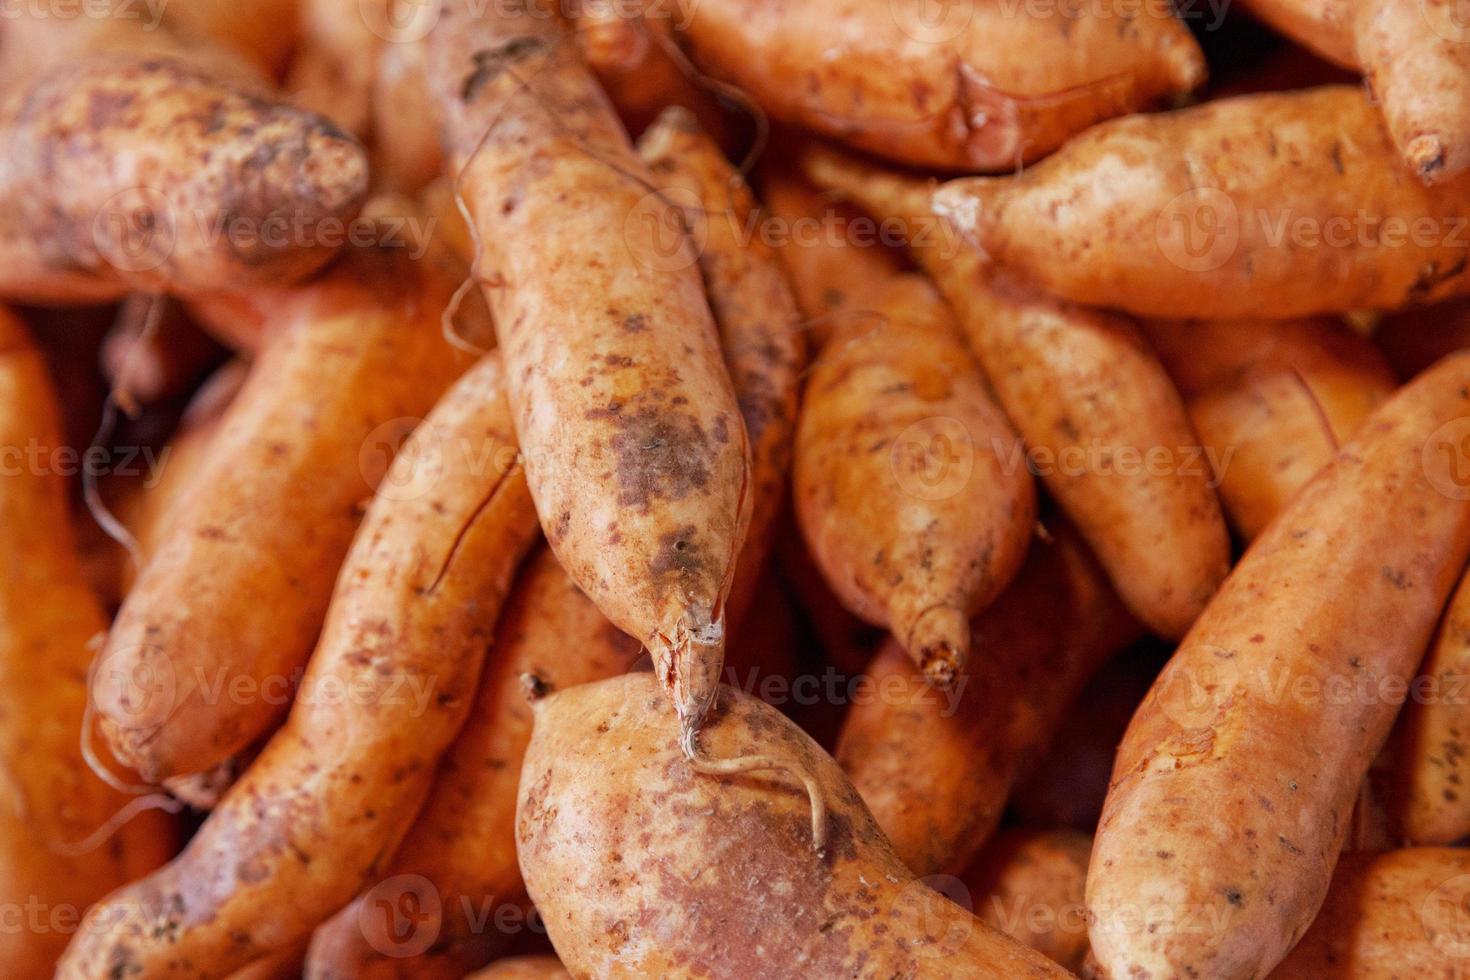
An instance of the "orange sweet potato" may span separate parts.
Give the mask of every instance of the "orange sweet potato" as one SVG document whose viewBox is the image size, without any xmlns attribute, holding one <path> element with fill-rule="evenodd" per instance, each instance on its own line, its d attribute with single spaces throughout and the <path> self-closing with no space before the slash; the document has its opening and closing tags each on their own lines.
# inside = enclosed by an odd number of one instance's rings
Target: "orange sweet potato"
<svg viewBox="0 0 1470 980">
<path fill-rule="evenodd" d="M 894 0 L 890 3 L 773 4 L 750 0 L 684 0 L 680 36 L 699 66 L 749 92 L 770 115 L 908 164 L 959 170 L 1004 170 L 1041 157 L 1093 122 L 1148 106 L 1162 97 L 1191 90 L 1204 79 L 1204 61 L 1187 28 L 1165 7 L 1152 7 L 1127 20 L 1127 26 L 1091 7 L 1034 6 L 1019 12 L 993 0 L 948 6 L 937 16 L 919 0 Z"/>
<path fill-rule="evenodd" d="M 1008 416 L 1029 445 L 1028 461 L 1090 545 L 1130 609 L 1152 630 L 1169 638 L 1182 635 L 1224 578 L 1229 562 L 1229 536 L 1211 482 L 1211 472 L 1174 385 L 1130 318 L 1052 300 L 989 270 L 954 242 L 933 234 L 926 185 L 828 153 L 808 153 L 804 166 L 819 182 L 845 192 L 875 214 L 913 231 L 909 249 L 943 290 Z"/>
<path fill-rule="evenodd" d="M 499 960 L 490 967 L 474 974 L 466 980 L 571 980 L 571 976 L 554 956 L 525 956 Z"/>
<path fill-rule="evenodd" d="M 519 559 L 535 540 L 536 520 L 518 457 L 496 456 L 488 473 L 480 452 L 514 443 L 501 366 L 493 354 L 474 368 L 446 394 L 394 461 L 344 563 L 316 652 L 302 681 L 291 716 L 172 865 L 108 898 L 96 914 L 143 909 L 114 929 L 84 934 L 72 946 L 57 976 L 83 978 L 113 971 L 154 976 L 222 976 L 306 938 L 312 928 L 359 891 L 401 839 L 428 792 L 439 757 L 467 718 L 484 654 Z"/>
<path fill-rule="evenodd" d="M 1051 539 L 1038 540 L 1021 575 L 972 626 L 984 650 L 950 692 L 937 692 L 924 685 L 897 648 L 889 645 L 868 668 L 869 683 L 878 696 L 850 706 L 835 754 L 903 862 L 918 874 L 959 873 L 979 854 L 999 822 L 1011 787 L 1041 757 L 1057 725 L 1092 673 L 1138 631 L 1093 559 L 1066 525 L 1055 521 Z"/>
<path fill-rule="evenodd" d="M 928 678 L 949 685 L 970 658 L 969 618 L 987 607 L 1018 572 L 1031 539 L 1036 510 L 1034 480 L 1019 460 L 1023 449 L 991 397 L 950 311 L 932 285 L 920 275 L 896 276 L 871 296 L 873 316 L 841 326 L 811 371 L 798 424 L 793 495 L 802 532 L 828 581 L 850 609 L 872 623 L 887 626 Z"/>
<path fill-rule="evenodd" d="M 85 844 L 131 801 L 90 772 L 81 752 L 87 674 L 93 654 L 91 644 L 106 626 L 103 612 L 88 587 L 76 553 L 64 482 L 52 463 L 63 444 L 59 405 L 41 355 L 15 315 L 0 309 L 0 526 L 5 527 L 6 547 L 0 573 L 0 780 L 5 787 L 0 814 L 0 902 L 7 910 L 7 927 L 0 931 L 0 959 L 8 976 L 49 977 L 61 950 L 78 927 L 88 906 L 112 888 L 166 860 L 173 842 L 165 826 L 127 828 L 90 847 Z"/>
<path fill-rule="evenodd" d="M 485 250 L 476 275 L 494 314 L 529 480 L 547 538 L 562 564 L 612 621 L 648 646 L 683 719 L 688 751 L 718 685 L 725 641 L 725 604 L 747 525 L 752 494 L 749 446 L 693 253 L 675 207 L 656 193 L 615 116 L 544 0 L 516 0 L 486 17 L 467 1 L 444 9 L 429 40 L 430 85 L 445 115 L 446 148 Z M 543 245 L 534 255 L 519 244 L 534 237 Z"/>
<path fill-rule="evenodd" d="M 1398 686 L 1407 685 L 1450 590 L 1470 554 L 1470 504 L 1448 479 L 1446 456 L 1460 451 L 1452 427 L 1470 410 L 1469 353 L 1448 358 L 1389 399 L 1255 541 L 1175 654 L 1135 716 L 1121 747 L 1095 845 L 1087 892 L 1092 950 L 1104 976 L 1262 976 L 1271 970 L 1306 931 L 1323 900 L 1365 774 L 1399 708 Z"/>
<path fill-rule="evenodd" d="M 759 700 L 725 688 L 704 735 L 719 758 L 760 753 L 784 761 L 791 771 L 812 773 L 830 807 L 816 817 L 829 830 L 826 850 L 812 849 L 813 818 L 799 781 L 782 775 L 725 780 L 702 778 L 687 765 L 676 748 L 679 720 L 650 674 L 635 673 L 553 694 L 539 702 L 517 803 L 517 843 L 527 884 L 563 962 L 573 975 L 612 977 L 700 975 L 715 978 L 842 975 L 968 978 L 1067 977 L 1065 970 L 978 922 L 970 914 L 916 879 L 894 854 L 836 763 L 792 723 Z"/>
<path fill-rule="evenodd" d="M 1248 541 L 1261 531 L 1303 485 L 1322 468 L 1396 385 L 1391 370 L 1369 341 L 1341 324 L 1327 319 L 1273 321 L 1145 321 L 1142 326 L 1183 394 L 1192 422 L 1215 467 L 1221 503 L 1239 533 Z"/>
<path fill-rule="evenodd" d="M 1001 832 L 986 850 L 979 861 L 961 876 L 979 920 L 1074 971 L 1079 970 L 1088 950 L 1084 890 L 1092 843 L 1088 834 L 1073 830 L 1044 831 L 1019 828 Z"/>
<path fill-rule="evenodd" d="M 1136 116 L 1100 124 L 1039 165 L 1013 178 L 969 178 L 948 183 L 936 192 L 933 205 L 983 253 L 988 264 L 1007 266 L 1037 286 L 1071 301 L 1166 318 L 1284 318 L 1361 309 L 1392 309 L 1470 292 L 1466 253 L 1470 245 L 1470 176 L 1426 187 L 1404 167 L 1373 105 L 1354 87 L 1332 87 L 1225 99 L 1170 113 Z"/>
<path fill-rule="evenodd" d="M 340 563 L 357 528 L 361 504 L 370 497 L 408 426 L 427 410 L 470 361 L 442 340 L 439 317 L 455 281 L 427 263 L 413 263 L 401 250 L 357 249 L 328 276 L 280 298 L 273 312 L 282 324 L 223 418 L 194 479 L 212 491 L 190 495 L 129 594 L 108 637 L 104 657 L 111 670 L 98 675 L 92 688 L 104 729 L 116 751 L 149 782 L 207 770 L 262 737 L 285 712 L 292 678 L 311 653 Z M 143 686 L 118 681 L 129 677 L 151 679 Z"/>
</svg>

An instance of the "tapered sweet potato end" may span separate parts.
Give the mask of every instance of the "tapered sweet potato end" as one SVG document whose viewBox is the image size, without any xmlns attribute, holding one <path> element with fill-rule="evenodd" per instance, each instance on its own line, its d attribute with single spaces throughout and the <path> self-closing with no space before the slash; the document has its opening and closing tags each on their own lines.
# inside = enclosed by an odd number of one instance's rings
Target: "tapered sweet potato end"
<svg viewBox="0 0 1470 980">
<path fill-rule="evenodd" d="M 964 671 L 968 663 L 971 637 L 968 618 L 964 611 L 955 607 L 939 605 L 926 608 L 908 624 L 895 623 L 910 655 L 930 682 L 941 688 L 948 689 Z"/>
<path fill-rule="evenodd" d="M 931 196 L 932 211 L 974 248 L 985 254 L 986 248 L 988 210 L 986 203 L 988 188 L 995 185 L 996 178 L 977 177 L 952 180 L 938 187 Z"/>
</svg>

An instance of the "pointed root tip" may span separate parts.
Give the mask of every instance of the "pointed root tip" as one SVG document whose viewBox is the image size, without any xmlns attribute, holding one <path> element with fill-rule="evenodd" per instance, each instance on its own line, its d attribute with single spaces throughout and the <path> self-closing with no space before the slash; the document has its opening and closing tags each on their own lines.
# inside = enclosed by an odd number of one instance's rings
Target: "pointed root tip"
<svg viewBox="0 0 1470 980">
<path fill-rule="evenodd" d="M 1443 179 L 1446 175 L 1446 151 L 1444 143 L 1438 136 L 1430 134 L 1417 137 L 1406 146 L 1404 153 L 1407 160 L 1421 179 L 1427 183 L 1433 183 Z"/>
<path fill-rule="evenodd" d="M 545 697 L 551 693 L 551 686 L 542 678 L 532 672 L 525 672 L 518 677 L 526 698 L 531 704 L 536 705 L 543 701 Z"/>
<path fill-rule="evenodd" d="M 968 665 L 971 635 L 968 618 L 962 610 L 948 606 L 936 606 L 928 609 L 917 619 L 908 634 L 908 647 L 924 675 L 932 683 L 941 688 L 950 688 Z"/>
<path fill-rule="evenodd" d="M 978 232 L 983 210 L 979 196 L 970 189 L 971 181 L 985 178 L 963 178 L 940 185 L 934 190 L 930 202 L 931 210 L 949 227 L 959 234 L 968 245 L 984 253 L 978 238 Z"/>
</svg>

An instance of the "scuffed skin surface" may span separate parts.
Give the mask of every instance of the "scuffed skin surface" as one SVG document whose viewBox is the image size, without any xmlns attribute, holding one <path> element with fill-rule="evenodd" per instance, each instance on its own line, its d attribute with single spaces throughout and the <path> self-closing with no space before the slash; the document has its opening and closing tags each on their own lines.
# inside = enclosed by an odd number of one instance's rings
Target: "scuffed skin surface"
<svg viewBox="0 0 1470 980">
<path fill-rule="evenodd" d="M 172 864 L 110 897 L 96 910 L 99 918 L 132 910 L 120 925 L 79 935 L 57 975 L 65 979 L 103 976 L 220 977 L 307 937 L 312 928 L 353 896 L 394 850 L 426 796 L 438 761 L 468 717 L 484 654 L 519 560 L 537 538 L 536 518 L 518 458 L 486 474 L 476 454 L 455 448 L 515 445 L 500 363 L 491 354 L 452 388 L 413 435 L 386 478 L 390 491 L 375 498 L 346 562 L 291 716 Z"/>
<path fill-rule="evenodd" d="M 178 59 L 96 55 L 80 64 L 65 64 L 10 90 L 0 105 L 0 138 L 6 146 L 0 174 L 0 296 L 28 302 L 87 303 L 117 299 L 134 290 L 191 295 L 302 279 L 323 265 L 336 252 L 328 228 L 337 233 L 358 213 L 368 188 L 365 152 L 353 139 L 324 118 L 258 96 Z"/>
<path fill-rule="evenodd" d="M 688 747 L 718 684 L 725 643 L 725 604 L 748 523 L 752 496 L 749 445 L 692 248 L 676 208 L 652 190 L 651 178 L 552 11 L 535 0 L 512 0 L 486 18 L 469 2 L 445 8 L 429 41 L 430 86 L 444 112 L 447 149 L 484 249 L 476 275 L 494 314 L 530 485 L 547 539 L 562 564 L 612 622 L 650 647 L 663 683 L 679 709 Z"/>
<path fill-rule="evenodd" d="M 1470 35 L 1452 0 L 1246 0 L 1252 12 L 1279 31 L 1339 65 L 1361 70 L 1397 149 L 1406 166 L 1424 182 L 1431 184 L 1457 177 L 1470 163 Z"/>
<path fill-rule="evenodd" d="M 1171 113 L 1135 116 L 1098 125 L 1037 166 L 1013 178 L 969 178 L 946 183 L 935 194 L 933 206 L 993 264 L 1010 267 L 1026 280 L 1066 300 L 1164 318 L 1285 318 L 1361 309 L 1395 309 L 1470 292 L 1465 240 L 1470 231 L 1470 176 L 1427 187 L 1401 162 L 1379 114 L 1359 89 L 1332 85 L 1316 89 L 1224 99 Z"/>
<path fill-rule="evenodd" d="M 172 824 L 159 813 L 148 814 L 90 848 L 77 849 L 129 803 L 131 798 L 109 787 L 88 769 L 80 748 L 92 640 L 106 627 L 103 611 L 90 590 L 76 552 L 64 482 L 43 456 L 36 467 L 12 467 L 0 480 L 0 523 L 8 543 L 0 577 L 0 771 L 4 802 L 0 807 L 0 900 L 15 918 L 0 935 L 0 961 L 9 977 L 50 977 L 56 960 L 89 905 L 120 884 L 165 862 L 175 844 Z M 18 453 L 33 445 L 52 453 L 64 446 L 60 408 L 42 356 L 16 316 L 0 308 L 0 448 Z M 27 921 L 47 924 L 49 928 L 26 928 Z"/>
<path fill-rule="evenodd" d="M 1124 737 L 1096 841 L 1087 889 L 1091 944 L 1103 976 L 1114 978 L 1246 978 L 1268 973 L 1305 932 L 1322 901 L 1364 776 L 1399 708 L 1388 685 L 1408 683 L 1470 549 L 1470 506 L 1445 469 L 1445 425 L 1470 414 L 1470 351 L 1443 361 L 1392 397 L 1252 545 L 1155 683 Z"/>
<path fill-rule="evenodd" d="M 676 745 L 678 721 L 649 674 L 631 674 L 552 695 L 537 704 L 535 730 L 523 770 L 517 815 L 517 838 L 525 880 L 567 970 L 577 977 L 696 977 L 762 980 L 797 976 L 871 978 L 1062 978 L 1070 975 L 1048 960 L 985 927 L 963 909 L 916 880 L 897 858 L 834 761 L 775 708 L 725 687 L 704 735 L 719 758 L 765 753 L 817 777 L 827 803 L 828 847 L 821 855 L 813 848 L 808 796 L 796 778 L 770 773 L 715 780 L 689 770 Z"/>
<path fill-rule="evenodd" d="M 1369 340 L 1337 321 L 1322 319 L 1274 321 L 1146 321 L 1141 325 L 1184 397 L 1194 428 L 1213 460 L 1222 505 L 1239 535 L 1248 542 L 1260 533 L 1306 482 L 1325 466 L 1365 420 L 1398 386 L 1394 374 Z"/>
<path fill-rule="evenodd" d="M 435 941 L 418 956 L 390 944 L 388 953 L 368 941 L 361 923 L 375 924 L 380 916 L 360 897 L 316 932 L 306 975 L 316 980 L 456 980 L 491 960 L 507 939 L 492 923 L 477 925 L 466 916 L 465 900 L 474 911 L 488 900 L 493 909 L 527 901 L 516 856 L 515 801 L 525 749 L 531 738 L 532 714 L 520 677 L 530 672 L 558 690 L 617 676 L 635 663 L 641 645 L 611 625 L 567 575 L 549 549 L 542 548 L 525 563 L 506 608 L 469 720 L 442 762 L 429 799 L 383 876 L 384 881 L 399 875 L 422 875 L 440 897 L 441 914 L 417 925 Z"/>
<path fill-rule="evenodd" d="M 811 369 L 797 432 L 793 492 L 800 528 L 824 576 L 849 609 L 876 625 L 887 626 L 928 677 L 947 687 L 963 669 L 972 652 L 967 619 L 986 608 L 1015 576 L 1030 544 L 1036 512 L 1034 480 L 1020 460 L 1024 451 L 1006 419 L 986 392 L 983 378 L 949 310 L 933 286 L 920 275 L 897 276 L 871 294 L 871 313 L 842 326 Z"/>
<path fill-rule="evenodd" d="M 774 117 L 909 165 L 958 170 L 1006 170 L 1044 155 L 1095 122 L 1144 108 L 1163 97 L 1192 90 L 1205 79 L 1204 59 L 1186 27 L 1169 12 L 1154 7 L 1133 17 L 1100 16 L 1092 7 L 1049 4 L 1016 9 L 996 0 L 946 6 L 939 17 L 920 0 L 839 0 L 833 4 L 773 3 L 768 0 L 681 0 L 678 37 L 700 67 L 748 92 Z"/>
<path fill-rule="evenodd" d="M 975 658 L 952 692 L 939 693 L 925 685 L 897 644 L 890 642 L 866 671 L 876 691 L 893 690 L 902 696 L 880 696 L 848 708 L 835 755 L 904 863 L 917 874 L 959 874 L 982 850 L 999 822 L 1013 784 L 1040 761 L 1055 730 L 1092 673 L 1139 632 L 1096 563 L 1068 525 L 1051 520 L 1048 539 L 1037 540 L 1019 577 L 971 627 L 984 654 Z"/>
<path fill-rule="evenodd" d="M 1083 892 L 1092 844 L 1089 834 L 1074 830 L 1039 830 L 1016 828 L 1002 833 L 991 843 L 980 860 L 960 877 L 974 904 L 975 914 L 984 922 L 1073 971 L 1079 970 L 1088 950 Z"/>
<path fill-rule="evenodd" d="M 991 271 L 955 241 L 941 237 L 911 242 L 911 251 L 947 297 L 1002 406 L 1030 449 L 1030 459 L 1051 493 L 1088 542 L 1132 612 L 1154 632 L 1173 639 L 1184 634 L 1229 571 L 1229 534 L 1211 480 L 1212 474 L 1175 387 L 1131 318 L 1053 300 Z M 933 219 L 926 182 L 894 175 L 829 153 L 810 153 L 803 164 L 818 182 L 845 193 L 880 218 L 898 220 L 917 230 Z"/>
<path fill-rule="evenodd" d="M 1470 579 L 1464 579 L 1456 589 L 1418 673 L 1421 695 L 1406 702 L 1398 719 L 1379 772 L 1375 766 L 1375 778 L 1383 778 L 1390 838 L 1412 844 L 1449 845 L 1470 835 L 1470 679 Z"/>
<path fill-rule="evenodd" d="M 279 292 L 271 301 L 272 319 L 279 323 L 189 479 L 209 492 L 188 493 L 113 623 L 93 690 L 102 729 L 118 755 L 150 782 L 207 771 L 263 737 L 287 710 L 280 697 L 258 696 L 290 681 L 312 652 L 340 564 L 357 530 L 363 504 L 370 498 L 409 422 L 423 416 L 471 361 L 443 341 L 439 318 L 456 282 L 427 263 L 411 263 L 401 249 L 356 249 L 327 276 L 300 290 Z M 229 697 L 235 683 L 256 696 Z"/>
<path fill-rule="evenodd" d="M 1452 978 L 1463 972 L 1466 941 L 1463 925 L 1464 905 L 1470 873 L 1470 850 L 1444 848 L 1413 848 L 1378 854 L 1346 854 L 1335 871 L 1327 897 L 1314 925 L 1270 977 L 1274 980 L 1410 980 L 1437 977 Z"/>
<path fill-rule="evenodd" d="M 786 499 L 786 483 L 790 472 L 801 378 L 806 361 L 806 343 L 800 332 L 800 314 L 786 273 L 772 248 L 758 236 L 742 236 L 756 212 L 756 203 L 744 181 L 688 111 L 676 108 L 665 111 L 639 141 L 639 150 L 657 185 L 679 205 L 693 238 L 699 245 L 699 264 L 718 329 L 721 346 L 751 446 L 753 479 L 750 523 L 728 602 L 730 623 L 740 623 L 755 594 L 770 551 L 776 519 Z"/>
</svg>

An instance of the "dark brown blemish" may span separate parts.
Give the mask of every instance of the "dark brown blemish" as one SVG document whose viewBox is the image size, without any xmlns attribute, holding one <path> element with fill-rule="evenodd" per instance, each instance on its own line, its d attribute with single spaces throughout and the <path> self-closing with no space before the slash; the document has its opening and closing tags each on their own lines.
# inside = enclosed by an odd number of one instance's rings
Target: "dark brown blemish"
<svg viewBox="0 0 1470 980">
<path fill-rule="evenodd" d="M 511 38 L 499 47 L 475 52 L 472 57 L 475 69 L 465 80 L 461 93 L 461 101 L 470 102 L 484 86 L 500 76 L 510 65 L 525 58 L 544 47 L 543 41 L 534 37 Z"/>
<path fill-rule="evenodd" d="M 710 455 L 710 440 L 692 416 L 648 407 L 632 412 L 611 411 L 605 415 L 618 430 L 611 440 L 611 447 L 616 457 L 616 474 L 619 488 L 618 501 L 621 506 L 638 507 L 646 512 L 655 500 L 679 500 L 705 488 L 711 479 L 706 462 Z"/>
</svg>

